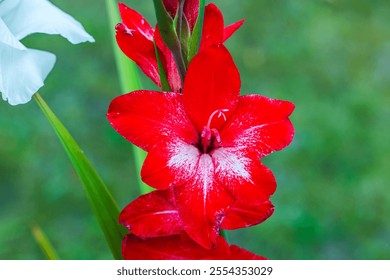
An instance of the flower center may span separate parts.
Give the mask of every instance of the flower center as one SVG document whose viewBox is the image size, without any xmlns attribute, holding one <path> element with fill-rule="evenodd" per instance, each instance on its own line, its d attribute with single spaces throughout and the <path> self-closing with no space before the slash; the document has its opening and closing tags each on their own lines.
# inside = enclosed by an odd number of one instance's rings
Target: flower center
<svg viewBox="0 0 390 280">
<path fill-rule="evenodd" d="M 211 123 L 213 119 L 215 116 L 218 118 L 222 117 L 226 121 L 225 111 L 226 112 L 230 111 L 227 109 L 218 109 L 211 113 L 206 126 L 204 127 L 200 136 L 200 140 L 197 146 L 201 152 L 205 153 L 209 153 L 213 150 L 219 147 L 221 147 L 222 144 L 221 139 L 219 133 L 216 128 L 211 128 Z"/>
</svg>

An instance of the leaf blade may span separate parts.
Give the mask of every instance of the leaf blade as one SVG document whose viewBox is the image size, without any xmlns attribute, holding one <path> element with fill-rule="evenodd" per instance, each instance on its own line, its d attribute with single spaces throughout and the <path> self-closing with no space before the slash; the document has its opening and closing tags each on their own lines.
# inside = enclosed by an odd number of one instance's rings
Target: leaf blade
<svg viewBox="0 0 390 280">
<path fill-rule="evenodd" d="M 33 225 L 31 229 L 33 236 L 41 249 L 45 255 L 46 255 L 49 260 L 58 260 L 61 258 L 59 258 L 57 253 L 50 241 L 46 235 L 39 226 L 35 225 Z"/>
<path fill-rule="evenodd" d="M 122 259 L 121 247 L 122 239 L 126 231 L 118 222 L 119 210 L 118 206 L 102 180 L 83 152 L 67 130 L 58 119 L 38 93 L 35 93 L 34 97 L 38 105 L 48 120 L 63 146 L 78 176 L 82 183 L 83 188 L 88 199 L 91 207 L 96 217 L 105 237 L 115 259 Z"/>
</svg>

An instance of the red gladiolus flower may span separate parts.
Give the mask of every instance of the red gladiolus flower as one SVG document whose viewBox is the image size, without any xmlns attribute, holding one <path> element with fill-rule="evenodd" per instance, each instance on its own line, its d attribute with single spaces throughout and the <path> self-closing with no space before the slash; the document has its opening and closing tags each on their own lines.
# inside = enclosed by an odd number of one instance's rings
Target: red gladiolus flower
<svg viewBox="0 0 390 280">
<path fill-rule="evenodd" d="M 170 236 L 147 239 L 142 239 L 130 234 L 125 237 L 122 244 L 122 252 L 124 259 L 129 260 L 264 260 L 264 257 L 256 255 L 251 252 L 234 245 L 229 246 L 223 237 L 218 237 L 215 248 L 207 250 L 195 242 L 184 233 Z"/>
<path fill-rule="evenodd" d="M 123 22 L 116 26 L 116 39 L 119 46 L 124 53 L 137 64 L 146 75 L 156 84 L 161 88 L 161 83 L 154 44 L 155 41 L 158 52 L 160 58 L 170 86 L 173 92 L 181 92 L 182 86 L 178 70 L 172 53 L 164 43 L 157 27 L 155 31 L 141 14 L 123 4 L 119 4 L 119 9 L 121 16 Z M 214 44 L 222 43 L 230 37 L 242 24 L 242 20 L 224 28 L 224 23 L 222 14 L 218 8 L 212 4 L 208 4 L 205 9 L 205 18 L 203 28 L 201 44 L 201 49 Z M 185 12 L 189 19 L 189 23 L 192 28 L 197 16 L 198 12 L 192 10 L 199 7 L 194 4 L 194 1 L 190 1 Z M 171 3 L 175 4 L 176 1 L 165 1 L 166 7 L 171 7 L 167 10 L 172 13 L 176 13 L 177 6 L 169 4 Z"/>
<path fill-rule="evenodd" d="M 173 200 L 184 229 L 190 237 L 205 248 L 211 248 L 217 242 L 220 228 L 234 229 L 242 225 L 243 212 L 229 218 L 229 213 L 236 207 L 246 206 L 250 209 L 265 202 L 276 189 L 275 179 L 269 169 L 262 165 L 259 159 L 274 151 L 283 149 L 292 141 L 294 132 L 292 124 L 288 118 L 295 107 L 292 103 L 256 95 L 239 96 L 240 84 L 239 73 L 230 54 L 223 45 L 207 47 L 195 56 L 189 65 L 184 83 L 183 94 L 171 92 L 166 93 L 143 90 L 120 96 L 114 99 L 109 107 L 108 118 L 112 126 L 125 138 L 148 152 L 141 174 L 144 182 L 157 189 L 171 189 L 173 193 Z"/>
</svg>

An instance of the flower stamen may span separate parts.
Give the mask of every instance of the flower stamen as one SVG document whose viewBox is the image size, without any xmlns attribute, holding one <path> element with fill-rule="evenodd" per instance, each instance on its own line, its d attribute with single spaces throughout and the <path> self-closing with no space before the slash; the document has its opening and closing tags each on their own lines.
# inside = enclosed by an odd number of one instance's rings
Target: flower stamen
<svg viewBox="0 0 390 280">
<path fill-rule="evenodd" d="M 208 120 L 208 122 L 206 126 L 206 127 L 210 129 L 210 127 L 213 117 L 217 114 L 218 114 L 217 118 L 220 118 L 221 116 L 225 119 L 223 120 L 226 121 L 226 116 L 224 112 L 228 112 L 230 110 L 228 109 L 217 109 L 219 110 L 215 110 L 210 116 Z"/>
<path fill-rule="evenodd" d="M 211 123 L 213 119 L 216 115 L 217 118 L 224 117 L 222 118 L 226 121 L 227 119 L 225 113 L 229 111 L 228 109 L 218 109 L 211 113 L 206 126 L 205 125 L 203 129 L 200 136 L 199 149 L 204 153 L 208 153 L 212 150 L 221 146 L 222 146 L 222 143 L 220 135 L 217 129 L 215 128 L 211 128 Z"/>
<path fill-rule="evenodd" d="M 212 130 L 211 128 L 211 131 L 213 135 L 216 142 L 217 143 L 213 143 L 215 144 L 213 145 L 218 144 L 218 146 L 221 146 L 222 144 L 221 138 L 219 132 L 218 133 L 217 129 L 213 128 Z"/>
</svg>

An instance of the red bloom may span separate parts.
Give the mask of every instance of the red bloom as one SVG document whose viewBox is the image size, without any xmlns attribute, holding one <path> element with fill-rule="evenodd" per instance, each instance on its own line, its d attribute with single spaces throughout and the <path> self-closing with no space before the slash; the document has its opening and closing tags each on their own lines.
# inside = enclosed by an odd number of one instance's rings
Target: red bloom
<svg viewBox="0 0 390 280">
<path fill-rule="evenodd" d="M 146 75 L 156 84 L 161 88 L 161 84 L 155 50 L 154 43 L 155 43 L 171 88 L 175 92 L 180 92 L 182 88 L 181 81 L 175 61 L 171 52 L 162 40 L 158 29 L 154 30 L 141 14 L 125 5 L 120 3 L 119 8 L 121 16 L 123 22 L 116 26 L 116 39 L 119 46 L 124 53 L 137 64 Z M 230 37 L 242 24 L 243 20 L 235 23 L 225 28 L 222 14 L 214 4 L 208 4 L 205 9 L 205 18 L 203 28 L 201 44 L 201 49 L 214 44 L 222 43 Z M 198 7 L 195 3 L 196 1 L 186 1 L 185 14 L 188 18 L 191 29 L 195 23 L 198 11 L 194 11 L 194 7 Z M 171 14 L 175 14 L 177 7 L 177 1 L 168 0 L 163 2 Z"/>
<path fill-rule="evenodd" d="M 184 83 L 183 94 L 170 92 L 166 93 L 143 90 L 120 96 L 114 99 L 109 107 L 108 118 L 112 126 L 129 141 L 149 152 L 142 169 L 142 180 L 156 189 L 172 189 L 174 204 L 184 228 L 189 236 L 205 248 L 210 248 L 217 242 L 220 228 L 234 229 L 243 225 L 242 219 L 244 211 L 229 218 L 229 212 L 243 205 L 250 209 L 265 202 L 275 190 L 276 184 L 272 173 L 258 159 L 286 146 L 292 141 L 294 130 L 288 118 L 294 108 L 293 103 L 268 98 L 258 95 L 239 96 L 240 84 L 240 77 L 232 58 L 224 46 L 220 45 L 207 48 L 195 56 L 189 65 Z"/>
<path fill-rule="evenodd" d="M 195 242 L 184 233 L 170 236 L 147 239 L 142 239 L 130 234 L 125 237 L 122 244 L 122 252 L 124 259 L 129 260 L 264 260 L 264 257 L 256 255 L 251 252 L 234 245 L 229 246 L 223 237 L 218 237 L 214 248 L 207 250 Z"/>
</svg>

